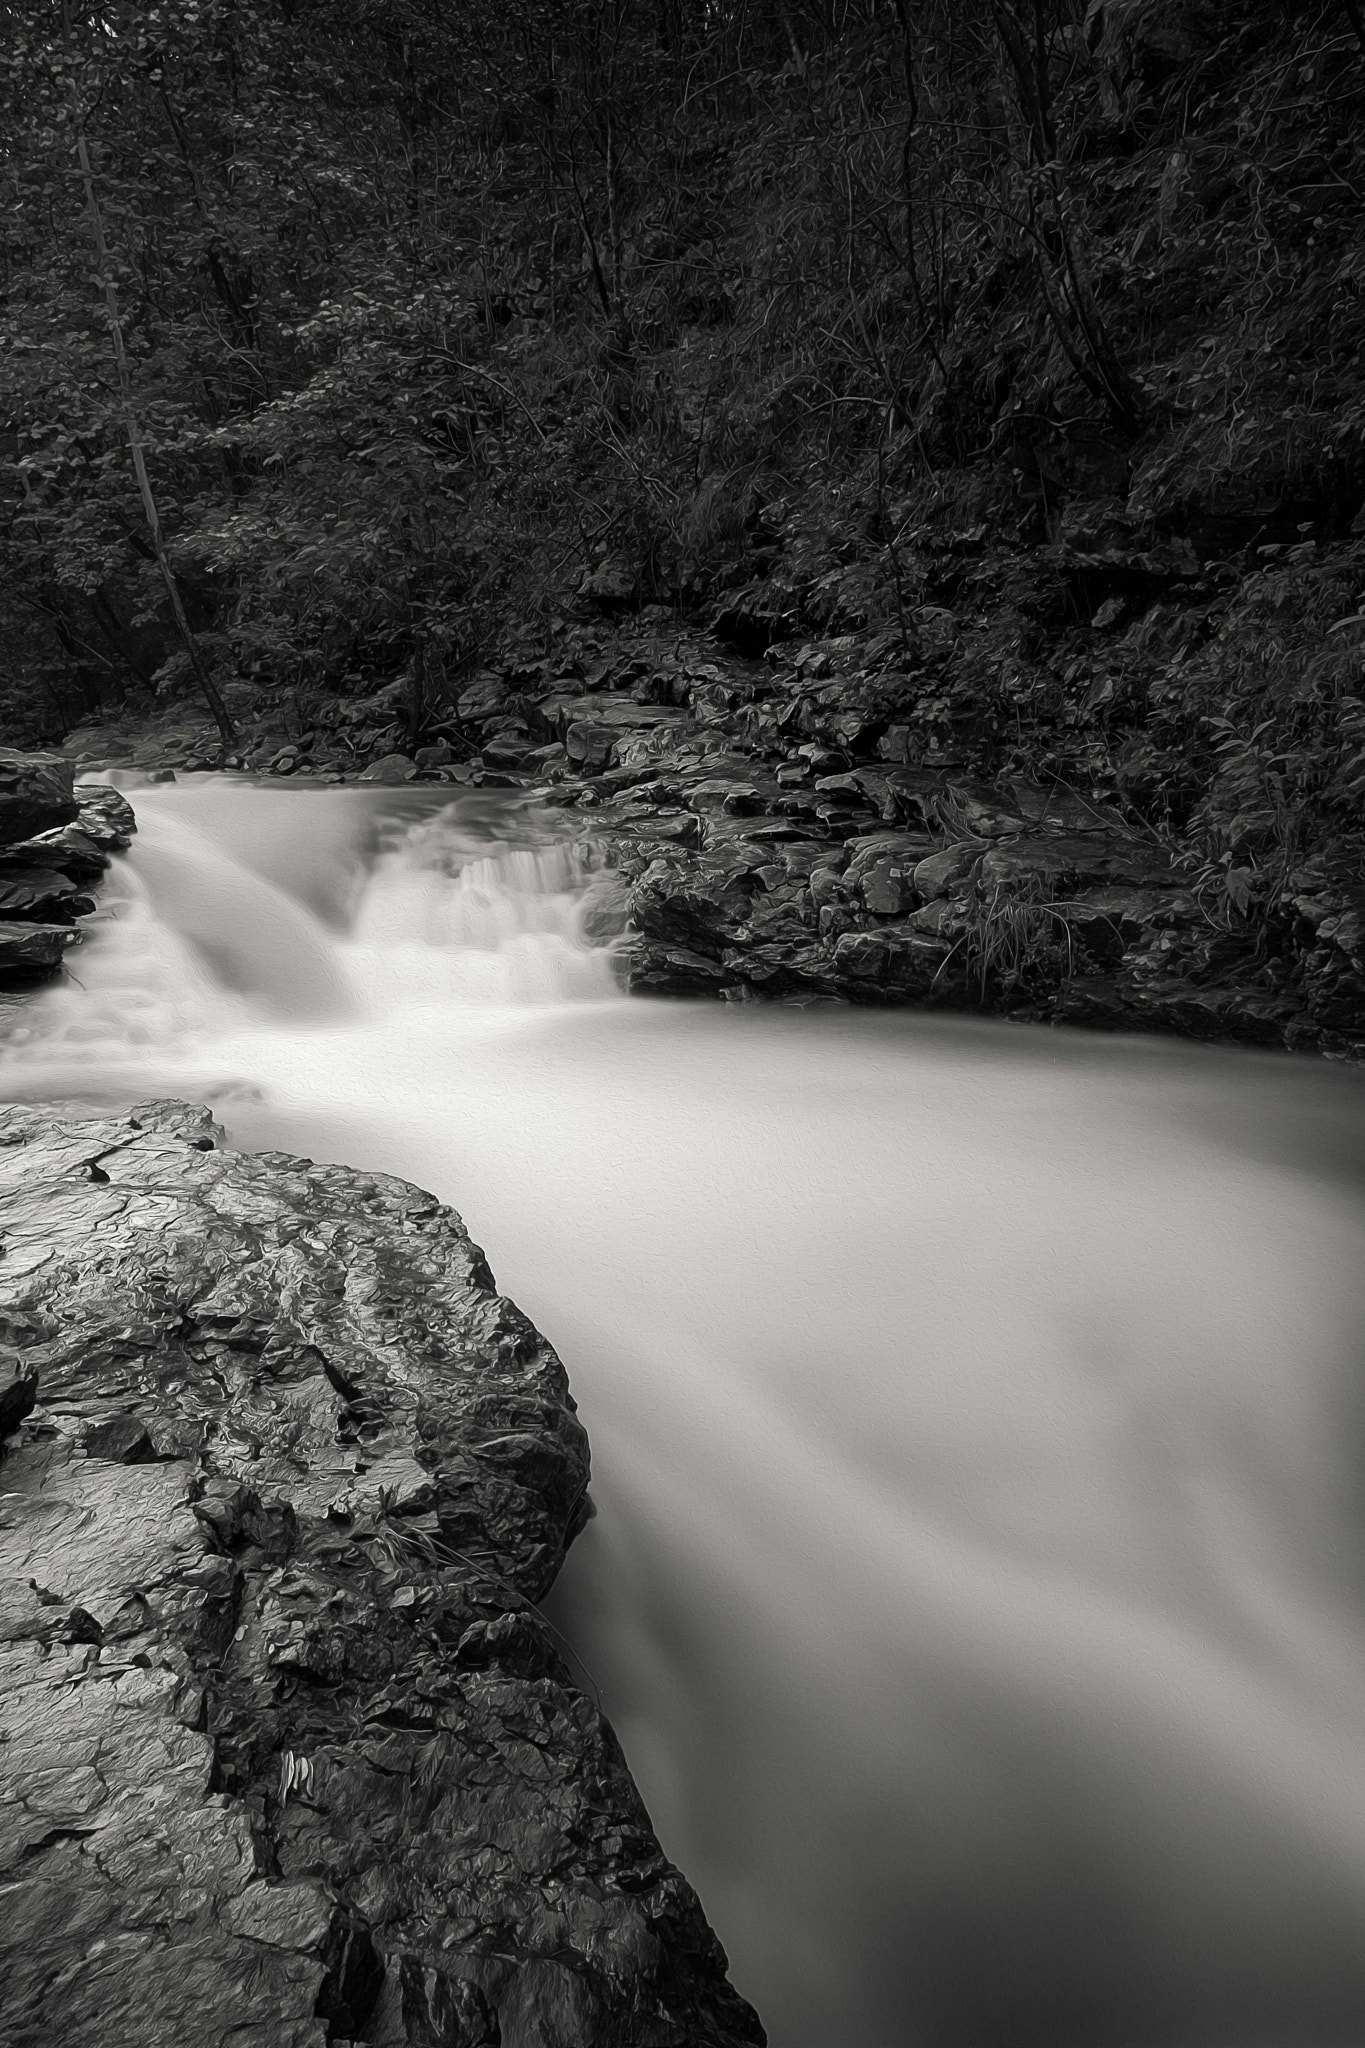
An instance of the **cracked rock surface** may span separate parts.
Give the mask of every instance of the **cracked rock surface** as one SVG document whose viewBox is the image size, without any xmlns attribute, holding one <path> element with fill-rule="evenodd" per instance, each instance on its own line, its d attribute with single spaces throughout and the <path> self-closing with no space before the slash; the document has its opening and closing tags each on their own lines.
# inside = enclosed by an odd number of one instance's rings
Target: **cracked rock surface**
<svg viewBox="0 0 1365 2048">
<path fill-rule="evenodd" d="M 279 1155 L 225 1152 L 207 1110 L 158 1102 L 116 1117 L 72 1121 L 29 1108 L 0 1111 L 0 1882 L 0 2036 L 9 2048 L 313 2048 L 325 2042 L 439 2048 L 674 2048 L 763 2042 L 757 2018 L 726 1982 L 725 1959 L 687 1882 L 664 1858 L 609 1726 L 575 1683 L 535 1605 L 587 1515 L 588 1450 L 559 1359 L 503 1296 L 456 1214 L 404 1182 Z"/>
</svg>

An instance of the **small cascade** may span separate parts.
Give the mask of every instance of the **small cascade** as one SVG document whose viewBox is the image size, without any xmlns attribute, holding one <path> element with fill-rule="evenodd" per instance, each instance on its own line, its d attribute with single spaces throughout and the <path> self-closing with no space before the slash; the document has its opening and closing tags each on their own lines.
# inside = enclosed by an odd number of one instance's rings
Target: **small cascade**
<svg viewBox="0 0 1365 2048">
<path fill-rule="evenodd" d="M 151 813 L 128 858 L 161 922 L 206 964 L 229 997 L 243 997 L 262 1014 L 288 1021 L 320 1022 L 345 1017 L 354 1006 L 351 985 L 335 937 L 284 885 L 255 873 L 228 854 L 206 843 L 186 823 Z"/>
<path fill-rule="evenodd" d="M 161 915 L 141 869 L 127 858 L 116 859 L 100 892 L 98 912 L 86 928 L 82 944 L 68 958 L 65 977 L 20 1007 L 0 1049 L 0 1070 L 39 1063 L 45 1066 L 145 1052 L 178 1052 L 214 1031 L 247 1021 L 248 1004 L 225 989 L 219 976 L 188 939 Z"/>
<path fill-rule="evenodd" d="M 81 1089 L 83 1075 L 66 1071 L 74 1059 L 86 1070 L 147 1055 L 182 1057 L 257 1029 L 353 1027 L 433 1004 L 458 1013 L 610 1000 L 619 994 L 610 935 L 621 922 L 611 911 L 611 880 L 580 842 L 554 837 L 508 810 L 489 815 L 487 803 L 445 802 L 426 815 L 384 810 L 384 799 L 356 791 L 289 793 L 216 779 L 208 785 L 137 789 L 138 835 L 130 853 L 115 862 L 85 939 L 62 980 L 22 1007 L 0 1046 L 0 1068 L 11 1088 Z"/>
<path fill-rule="evenodd" d="M 402 832 L 380 857 L 358 893 L 351 929 L 357 973 L 374 1005 L 425 999 L 460 1004 L 522 1005 L 609 999 L 618 993 L 611 948 L 598 939 L 594 922 L 608 909 L 609 883 L 580 842 L 561 840 L 530 846 L 476 840 L 454 806 Z"/>
</svg>

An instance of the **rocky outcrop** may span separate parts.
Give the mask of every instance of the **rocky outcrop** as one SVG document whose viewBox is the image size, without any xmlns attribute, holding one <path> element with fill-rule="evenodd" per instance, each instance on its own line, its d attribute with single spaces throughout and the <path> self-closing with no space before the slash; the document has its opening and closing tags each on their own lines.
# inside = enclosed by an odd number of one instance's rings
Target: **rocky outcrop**
<svg viewBox="0 0 1365 2048">
<path fill-rule="evenodd" d="M 0 1751 L 0 2035 L 11 2048 L 319 2047 L 322 2043 L 500 2048 L 734 2048 L 763 2039 L 686 1882 L 664 1859 L 613 1737 L 535 1606 L 587 1513 L 587 1447 L 558 1358 L 494 1282 L 456 1214 L 400 1181 L 289 1157 L 225 1152 L 207 1111 L 163 1103 L 84 1122 L 19 1108 L 0 1115 L 0 1433 L 0 1678 L 6 1739 Z"/>
<path fill-rule="evenodd" d="M 78 920 L 96 908 L 88 889 L 103 875 L 112 852 L 128 847 L 135 824 L 130 807 L 114 789 L 89 787 L 74 790 L 72 764 L 56 756 L 24 755 L 0 749 L 0 985 L 23 985 L 59 968 L 67 950 L 79 937 Z"/>
</svg>

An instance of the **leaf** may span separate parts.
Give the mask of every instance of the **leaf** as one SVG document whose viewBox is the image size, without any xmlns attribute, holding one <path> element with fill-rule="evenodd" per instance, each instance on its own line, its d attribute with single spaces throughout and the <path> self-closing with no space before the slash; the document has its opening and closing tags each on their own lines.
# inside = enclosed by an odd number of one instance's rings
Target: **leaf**
<svg viewBox="0 0 1365 2048">
<path fill-rule="evenodd" d="M 1256 878 L 1253 871 L 1245 868 L 1230 868 L 1225 877 L 1225 888 L 1228 900 L 1239 916 L 1247 916 L 1256 894 Z"/>
</svg>

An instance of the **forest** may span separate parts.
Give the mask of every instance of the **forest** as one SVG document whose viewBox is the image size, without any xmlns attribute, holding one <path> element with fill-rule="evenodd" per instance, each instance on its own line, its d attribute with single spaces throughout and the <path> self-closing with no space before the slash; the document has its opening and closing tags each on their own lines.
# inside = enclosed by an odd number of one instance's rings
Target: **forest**
<svg viewBox="0 0 1365 2048">
<path fill-rule="evenodd" d="M 1365 2041 L 1365 330 L 1365 0 L 0 0 L 0 2048 L 1361 2048 Z"/>
<path fill-rule="evenodd" d="M 193 699 L 244 762 L 341 746 L 348 766 L 429 740 L 476 752 L 459 700 L 483 676 L 483 711 L 531 665 L 553 675 L 584 620 L 705 634 L 746 659 L 831 644 L 857 736 L 903 762 L 1063 787 L 1104 805 L 1175 858 L 1199 900 L 1198 971 L 1235 959 L 1272 1001 L 1291 982 L 1328 1039 L 1358 1024 L 1362 993 L 1361 801 L 1365 791 L 1365 27 L 1357 1 L 1192 0 L 516 0 L 164 0 L 155 4 L 4 8 L 5 364 L 0 446 L 0 701 L 11 740 L 52 744 L 107 710 Z"/>
</svg>

